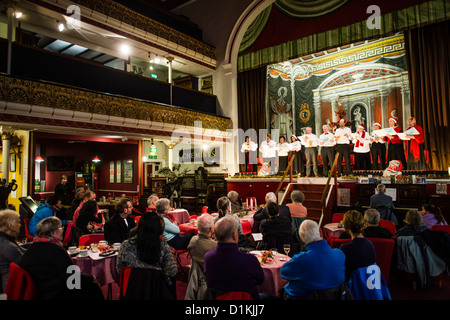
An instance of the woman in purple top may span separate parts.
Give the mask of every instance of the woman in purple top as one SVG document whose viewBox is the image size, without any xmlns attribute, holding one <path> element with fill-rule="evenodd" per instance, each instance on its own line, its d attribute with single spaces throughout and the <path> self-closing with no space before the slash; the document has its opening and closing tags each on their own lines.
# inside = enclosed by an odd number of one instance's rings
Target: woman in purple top
<svg viewBox="0 0 450 320">
<path fill-rule="evenodd" d="M 239 239 L 236 222 L 232 218 L 225 216 L 216 223 L 214 230 L 215 238 L 218 242 L 216 249 L 206 252 L 204 256 L 204 271 L 208 289 L 212 289 L 218 292 L 225 293 L 233 291 L 244 291 L 250 293 L 253 299 L 259 299 L 259 295 L 257 286 L 263 283 L 264 279 L 264 274 L 261 266 L 256 257 L 251 254 L 240 251 L 237 244 Z"/>
<path fill-rule="evenodd" d="M 420 211 L 421 216 L 422 214 L 422 218 L 423 224 L 424 224 L 429 228 L 430 228 L 435 225 L 447 225 L 447 223 L 444 218 L 439 207 L 433 204 L 424 204 L 422 207 L 422 211 Z"/>
</svg>

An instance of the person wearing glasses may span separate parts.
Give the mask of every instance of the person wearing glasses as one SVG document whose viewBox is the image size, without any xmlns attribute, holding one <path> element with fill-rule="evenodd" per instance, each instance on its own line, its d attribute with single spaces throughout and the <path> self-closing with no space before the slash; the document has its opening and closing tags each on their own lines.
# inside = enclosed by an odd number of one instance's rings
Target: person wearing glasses
<svg viewBox="0 0 450 320">
<path fill-rule="evenodd" d="M 131 230 L 137 226 L 133 218 L 130 217 L 133 208 L 132 203 L 130 199 L 125 197 L 119 200 L 115 207 L 115 213 L 104 225 L 104 233 L 105 239 L 109 244 L 116 243 L 121 243 L 125 240 L 129 238 Z"/>
<path fill-rule="evenodd" d="M 75 279 L 77 277 L 73 262 L 70 256 L 62 244 L 63 231 L 61 220 L 56 217 L 48 217 L 39 222 L 35 238 L 22 257 L 19 266 L 27 271 L 31 276 L 36 288 L 36 298 L 39 300 L 63 300 L 67 301 L 80 300 L 92 301 L 104 300 L 104 296 L 96 279 L 92 275 L 81 273 L 79 280 L 79 286 L 77 286 Z M 74 284 L 73 288 L 68 284 Z"/>
</svg>

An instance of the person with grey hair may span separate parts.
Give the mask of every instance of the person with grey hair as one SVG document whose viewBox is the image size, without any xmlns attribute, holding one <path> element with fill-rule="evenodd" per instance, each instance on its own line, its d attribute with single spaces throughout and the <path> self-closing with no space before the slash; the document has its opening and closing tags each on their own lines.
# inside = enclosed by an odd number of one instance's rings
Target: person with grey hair
<svg viewBox="0 0 450 320">
<path fill-rule="evenodd" d="M 227 197 L 230 199 L 231 203 L 231 213 L 234 213 L 242 211 L 242 206 L 240 202 L 240 198 L 238 193 L 236 191 L 232 190 L 233 191 L 228 192 Z"/>
<path fill-rule="evenodd" d="M 155 193 L 153 194 L 152 194 L 148 197 L 147 202 L 148 208 L 147 206 L 146 211 L 152 210 L 156 211 L 156 203 L 159 199 L 158 195 Z"/>
<path fill-rule="evenodd" d="M 204 269 L 208 290 L 212 297 L 225 293 L 234 291 L 241 292 L 247 292 L 251 294 L 254 300 L 259 299 L 260 297 L 257 286 L 263 283 L 264 279 L 264 273 L 258 260 L 254 255 L 240 251 L 238 245 L 239 237 L 235 220 L 226 216 L 217 221 L 214 228 L 214 232 L 215 238 L 218 242 L 216 248 L 205 253 L 204 258 Z"/>
<path fill-rule="evenodd" d="M 195 261 L 203 268 L 203 263 L 204 255 L 206 252 L 216 248 L 217 243 L 212 237 L 214 226 L 214 218 L 209 214 L 203 214 L 197 219 L 198 234 L 192 237 L 188 246 L 188 249 L 190 253 L 191 259 Z"/>
<path fill-rule="evenodd" d="M 393 221 L 395 225 L 399 225 L 394 211 L 395 207 L 391 196 L 385 194 L 386 188 L 384 184 L 378 184 L 376 188 L 378 192 L 370 197 L 370 208 L 377 209 L 380 214 L 380 218 L 384 220 L 388 220 Z"/>
<path fill-rule="evenodd" d="M 61 241 L 63 232 L 61 220 L 56 217 L 49 217 L 40 221 L 37 227 L 37 232 L 32 244 L 24 254 L 19 265 L 30 274 L 36 287 L 36 298 L 39 300 L 63 300 L 67 301 L 82 300 L 90 301 L 97 300 L 104 300 L 104 296 L 96 279 L 92 275 L 81 273 L 80 278 L 79 287 L 76 286 L 73 279 L 74 273 L 74 264 L 70 256 L 64 248 Z M 74 284 L 75 288 L 70 289 L 69 283 Z"/>
<path fill-rule="evenodd" d="M 363 236 L 366 238 L 380 238 L 389 239 L 392 237 L 392 233 L 386 228 L 379 225 L 380 221 L 380 213 L 375 209 L 370 208 L 365 211 L 364 214 L 365 225 L 362 231 Z M 340 239 L 347 239 L 351 238 L 350 234 L 346 231 L 339 236 Z"/>
<path fill-rule="evenodd" d="M 18 265 L 26 249 L 16 243 L 16 238 L 20 231 L 21 226 L 19 213 L 10 209 L 0 210 L 0 293 L 4 292 L 9 275 L 10 262 L 14 262 Z"/>
<path fill-rule="evenodd" d="M 273 203 L 278 203 L 277 198 L 274 192 L 268 192 L 265 197 L 266 204 L 265 206 L 258 209 L 255 213 L 253 217 L 254 221 L 252 228 L 252 233 L 257 233 L 261 232 L 260 227 L 260 225 L 264 219 L 269 219 L 269 216 L 267 212 L 267 205 L 270 203 L 275 202 Z M 286 205 L 278 205 L 279 210 L 279 214 L 281 217 L 285 217 L 289 218 L 290 221 L 292 221 L 291 213 L 289 207 Z"/>
<path fill-rule="evenodd" d="M 156 212 L 163 218 L 165 225 L 163 235 L 166 240 L 168 244 L 176 250 L 186 250 L 191 238 L 195 235 L 191 234 L 180 234 L 180 230 L 176 222 L 169 219 L 168 214 L 170 210 L 170 200 L 166 198 L 160 198 L 156 203 Z"/>
<path fill-rule="evenodd" d="M 298 190 L 293 190 L 290 195 L 290 196 L 292 203 L 288 203 L 286 204 L 289 208 L 292 218 L 306 218 L 307 216 L 307 208 L 302 205 L 303 201 L 305 200 L 305 196 L 302 191 Z"/>
<path fill-rule="evenodd" d="M 319 140 L 317 136 L 312 133 L 312 128 L 307 126 L 306 130 L 306 134 L 301 137 L 301 142 L 304 147 L 306 159 L 306 177 L 311 176 L 311 164 L 313 167 L 314 176 L 318 177 L 317 155 L 318 155 Z"/>
<path fill-rule="evenodd" d="M 345 281 L 345 254 L 339 249 L 333 249 L 328 245 L 327 241 L 322 239 L 318 225 L 315 221 L 307 219 L 303 222 L 299 229 L 299 236 L 306 245 L 306 250 L 294 255 L 291 260 L 287 261 L 281 268 L 280 272 L 282 278 L 287 280 L 288 282 L 284 288 L 284 298 L 291 300 L 305 299 L 311 291 L 330 289 L 339 287 Z"/>
</svg>

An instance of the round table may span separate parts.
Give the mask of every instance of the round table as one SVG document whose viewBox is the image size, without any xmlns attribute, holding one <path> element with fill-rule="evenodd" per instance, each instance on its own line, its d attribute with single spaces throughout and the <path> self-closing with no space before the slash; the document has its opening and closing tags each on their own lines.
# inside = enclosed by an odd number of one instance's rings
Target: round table
<svg viewBox="0 0 450 320">
<path fill-rule="evenodd" d="M 326 239 L 330 237 L 331 236 L 335 236 L 333 237 L 339 238 L 342 233 L 346 231 L 345 230 L 343 227 L 338 228 L 338 223 L 329 223 L 325 225 L 324 224 L 323 230 L 324 238 Z"/>
</svg>

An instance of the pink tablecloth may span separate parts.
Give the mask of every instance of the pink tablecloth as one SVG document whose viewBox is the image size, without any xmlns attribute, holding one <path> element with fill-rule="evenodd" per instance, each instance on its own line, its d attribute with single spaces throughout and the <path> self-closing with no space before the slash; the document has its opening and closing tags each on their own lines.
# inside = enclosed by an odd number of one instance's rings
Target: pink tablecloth
<svg viewBox="0 0 450 320">
<path fill-rule="evenodd" d="M 93 275 L 97 279 L 101 286 L 114 283 L 115 282 L 119 283 L 118 275 L 116 271 L 116 263 L 117 253 L 110 256 L 104 257 L 98 259 L 94 259 L 89 256 L 87 257 L 81 257 L 77 256 L 72 258 L 72 260 L 80 269 L 82 273 Z"/>
<path fill-rule="evenodd" d="M 338 223 L 330 223 L 323 226 L 323 232 L 325 239 L 330 238 L 328 237 L 333 236 L 339 238 L 339 236 L 346 230 L 343 228 L 338 228 Z"/>
<path fill-rule="evenodd" d="M 283 264 L 291 259 L 283 255 L 281 256 L 288 259 L 284 261 L 279 260 L 280 254 L 279 256 L 273 261 L 268 263 L 264 263 L 262 266 L 265 278 L 263 283 L 258 287 L 260 293 L 264 293 L 268 294 L 272 296 L 279 296 L 280 290 L 287 284 L 287 280 L 286 280 L 281 277 L 280 270 Z"/>
<path fill-rule="evenodd" d="M 168 212 L 174 216 L 175 220 L 178 224 L 182 224 L 188 222 L 190 216 L 188 211 L 184 209 L 175 209 L 175 210 Z"/>
</svg>

